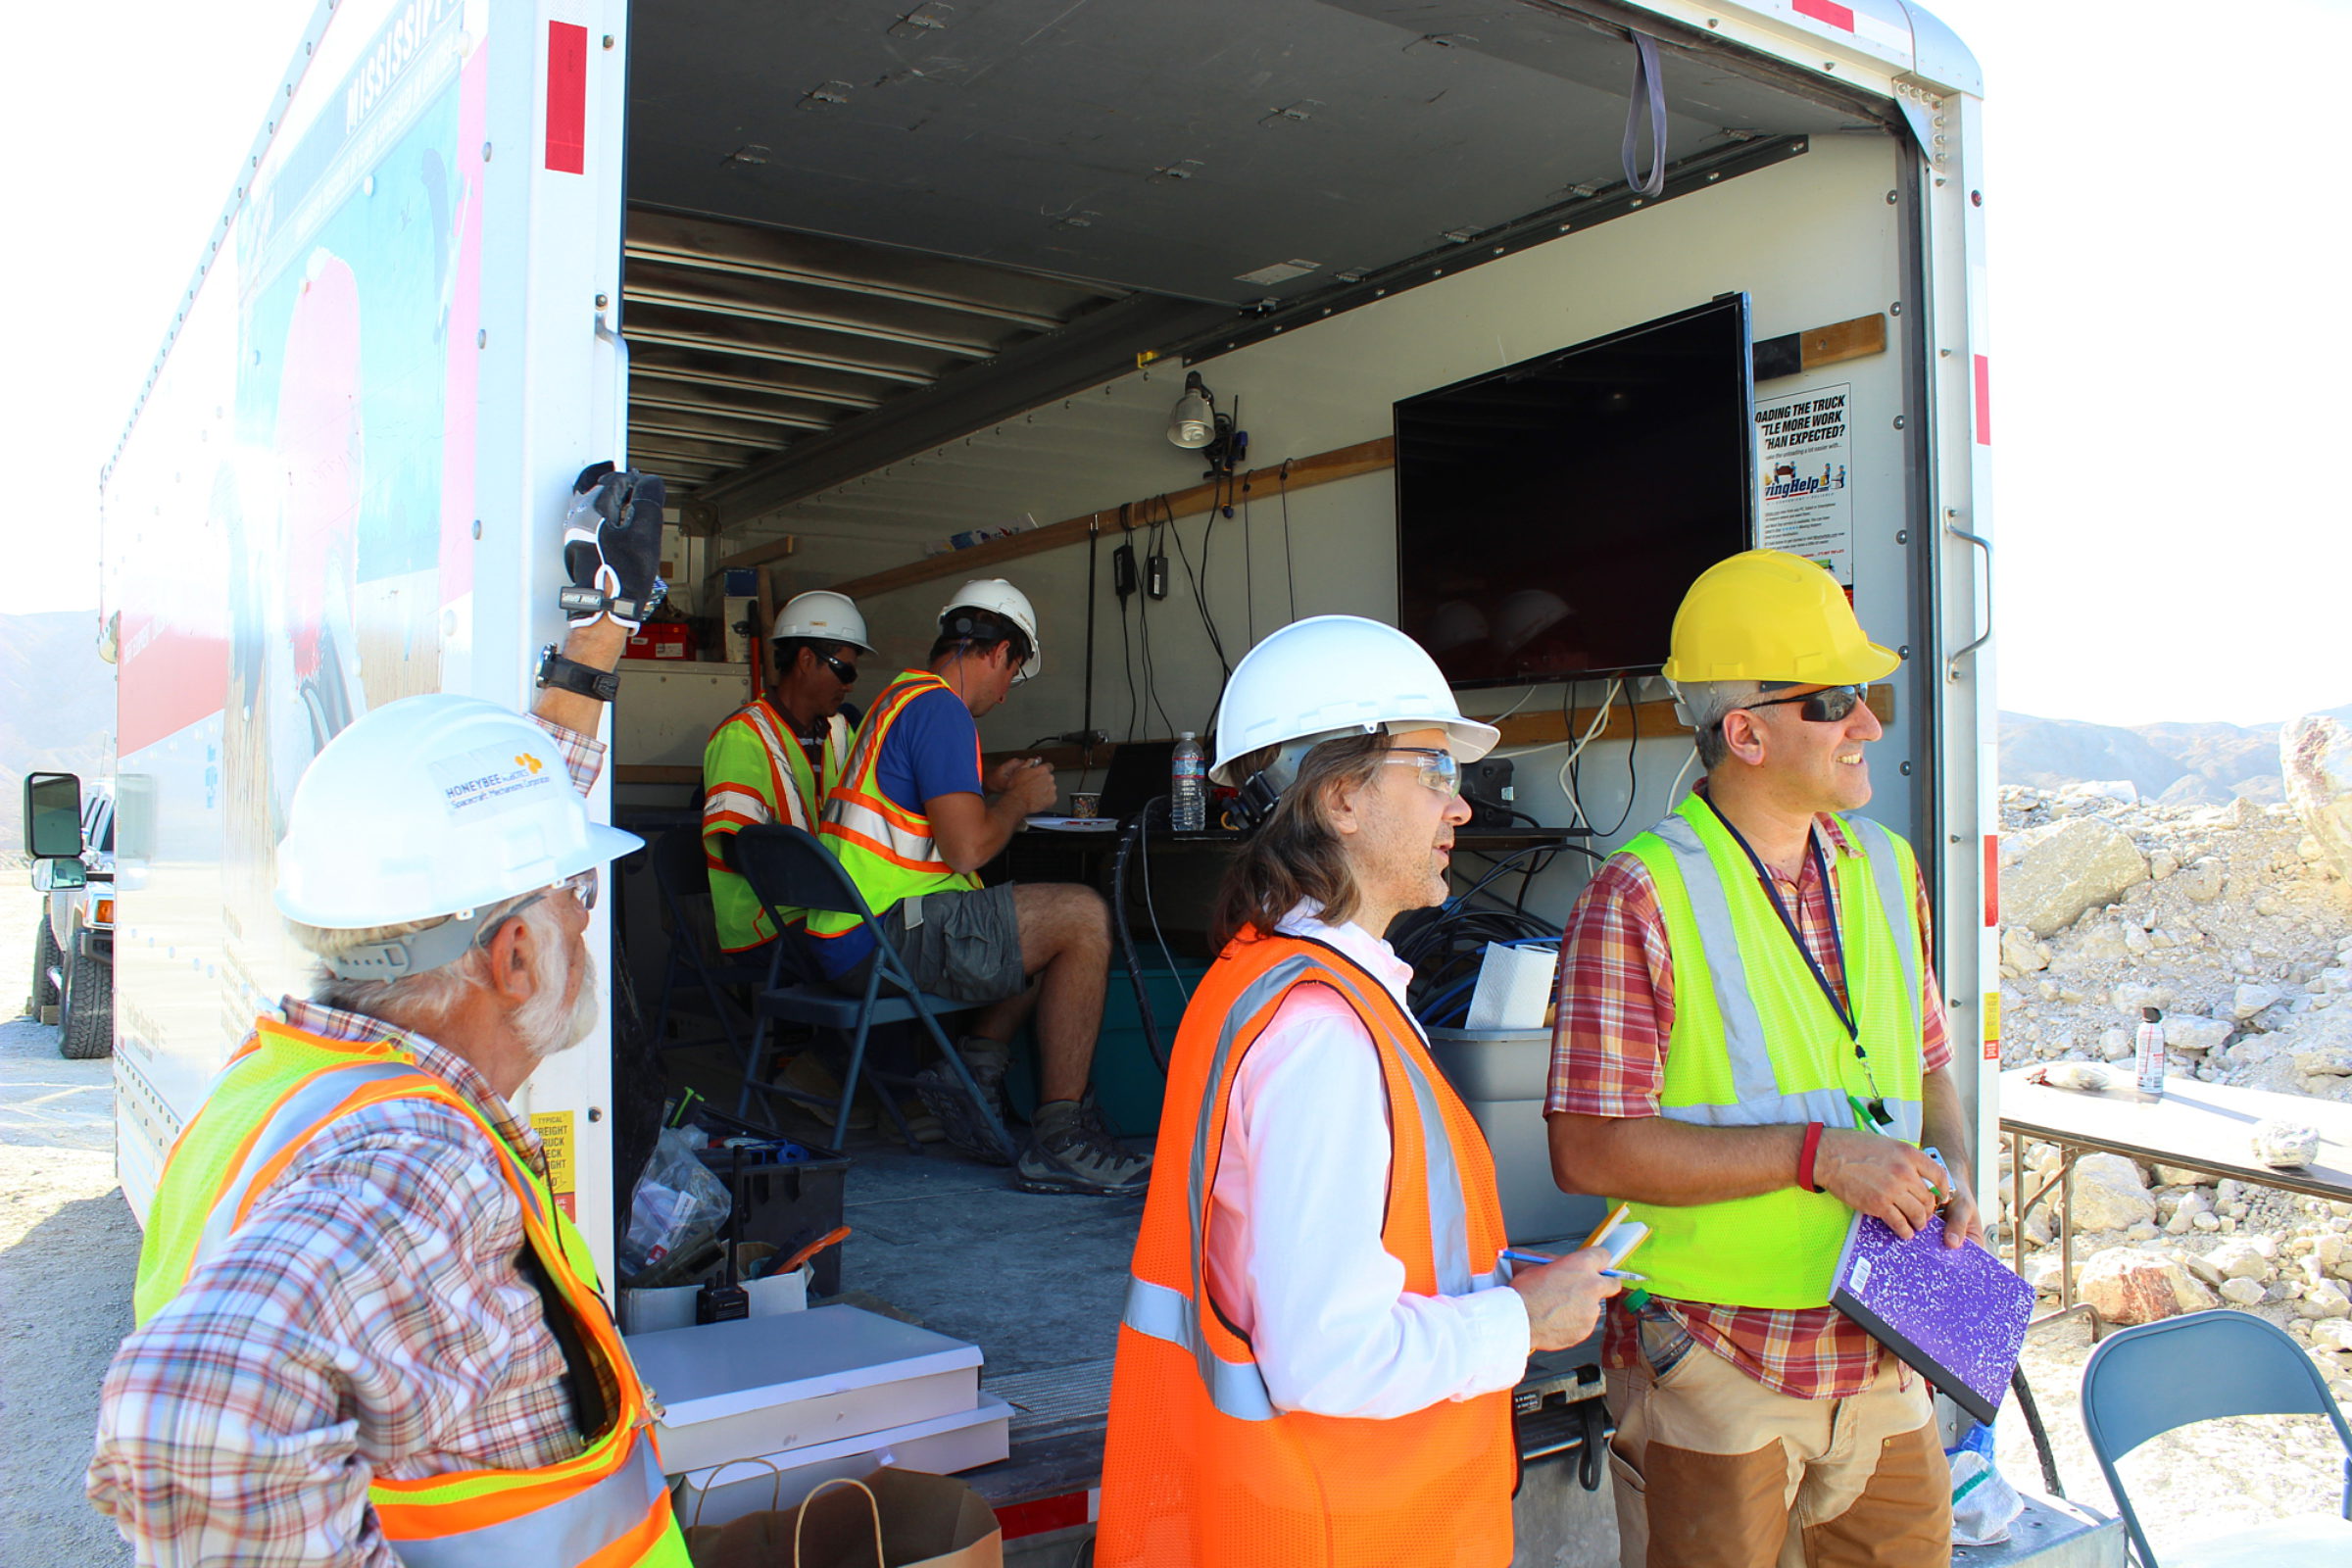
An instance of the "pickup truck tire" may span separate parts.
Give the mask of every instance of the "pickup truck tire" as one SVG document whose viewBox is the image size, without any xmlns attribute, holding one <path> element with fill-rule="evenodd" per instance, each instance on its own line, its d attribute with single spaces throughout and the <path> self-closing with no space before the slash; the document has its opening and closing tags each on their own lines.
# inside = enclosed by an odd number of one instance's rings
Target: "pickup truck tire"
<svg viewBox="0 0 2352 1568">
<path fill-rule="evenodd" d="M 112 1054 L 111 998 L 112 982 L 111 958 L 74 953 L 67 967 L 61 1017 L 61 1056 L 70 1059 L 96 1059 Z"/>
<path fill-rule="evenodd" d="M 46 1009 L 56 1006 L 60 1001 L 60 989 L 48 978 L 51 968 L 63 968 L 60 952 L 49 923 L 48 912 L 44 909 L 37 931 L 31 973 L 31 988 L 26 1010 L 28 1016 L 38 1019 Z"/>
</svg>

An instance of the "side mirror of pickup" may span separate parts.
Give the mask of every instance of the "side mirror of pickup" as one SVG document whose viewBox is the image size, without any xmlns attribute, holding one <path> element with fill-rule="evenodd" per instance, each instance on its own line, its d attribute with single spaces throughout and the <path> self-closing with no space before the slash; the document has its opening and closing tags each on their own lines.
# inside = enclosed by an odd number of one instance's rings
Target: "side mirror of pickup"
<svg viewBox="0 0 2352 1568">
<path fill-rule="evenodd" d="M 34 860 L 30 882 L 34 891 L 44 893 L 51 891 L 83 887 L 87 885 L 87 874 L 79 859 L 57 858 Z"/>
<path fill-rule="evenodd" d="M 28 773 L 24 782 L 24 840 L 29 857 L 40 860 L 77 859 L 83 851 L 79 778 L 73 773 Z"/>
</svg>

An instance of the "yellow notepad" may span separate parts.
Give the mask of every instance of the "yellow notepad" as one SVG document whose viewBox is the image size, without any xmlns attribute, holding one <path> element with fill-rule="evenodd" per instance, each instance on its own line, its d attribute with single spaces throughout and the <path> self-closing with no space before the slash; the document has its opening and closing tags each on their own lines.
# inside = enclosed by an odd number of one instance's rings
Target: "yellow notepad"
<svg viewBox="0 0 2352 1568">
<path fill-rule="evenodd" d="M 1583 1248 L 1601 1247 L 1608 1252 L 1610 1268 L 1623 1268 L 1626 1260 L 1648 1237 L 1650 1230 L 1646 1224 L 1630 1219 L 1630 1205 L 1620 1204 L 1591 1233 L 1583 1244 Z"/>
</svg>

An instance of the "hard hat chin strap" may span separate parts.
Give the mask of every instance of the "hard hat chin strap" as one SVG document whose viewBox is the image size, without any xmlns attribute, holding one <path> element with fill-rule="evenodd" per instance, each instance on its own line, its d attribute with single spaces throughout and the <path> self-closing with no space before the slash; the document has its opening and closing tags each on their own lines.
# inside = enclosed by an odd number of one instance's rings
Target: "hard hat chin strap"
<svg viewBox="0 0 2352 1568">
<path fill-rule="evenodd" d="M 504 900 L 502 906 L 480 910 L 462 910 L 438 924 L 399 937 L 358 947 L 320 961 L 338 978 L 394 981 L 459 961 L 474 945 L 484 927 L 512 912 Z"/>
</svg>

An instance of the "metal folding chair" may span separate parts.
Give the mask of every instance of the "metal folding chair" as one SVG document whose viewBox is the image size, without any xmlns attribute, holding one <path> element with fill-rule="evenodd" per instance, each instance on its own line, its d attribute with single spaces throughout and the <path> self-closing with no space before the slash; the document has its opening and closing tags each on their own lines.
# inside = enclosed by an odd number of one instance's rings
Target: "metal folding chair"
<svg viewBox="0 0 2352 1568">
<path fill-rule="evenodd" d="M 2081 1404 L 2087 1435 L 2142 1568 L 2159 1565 L 2116 1470 L 2116 1461 L 2154 1437 L 2187 1424 L 2228 1416 L 2259 1414 L 2322 1414 L 2331 1422 L 2345 1451 L 2341 1516 L 2306 1515 L 2232 1533 L 2224 1539 L 2170 1552 L 2164 1561 L 2173 1568 L 2281 1568 L 2285 1565 L 2352 1562 L 2352 1431 L 2306 1351 L 2285 1332 L 2250 1313 L 2219 1308 L 2118 1331 L 2095 1348 L 2084 1369 Z"/>
<path fill-rule="evenodd" d="M 867 1038 L 872 1025 L 919 1020 L 932 1038 L 1011 1163 L 1020 1152 L 980 1091 L 953 1039 L 940 1025 L 937 1015 L 966 1010 L 970 1004 L 922 993 L 848 873 L 816 838 L 796 827 L 775 824 L 744 827 L 725 841 L 727 857 L 782 929 L 777 910 L 787 907 L 857 915 L 874 941 L 874 956 L 862 998 L 852 998 L 824 982 L 795 982 L 785 958 L 791 939 L 778 943 L 767 986 L 756 996 L 753 1044 L 738 1114 L 755 1094 L 781 1095 L 824 1107 L 824 1102 L 788 1086 L 764 1082 L 767 1038 L 771 1020 L 782 1019 L 852 1035 L 851 1053 L 835 1113 L 834 1148 L 843 1147 L 851 1106 L 862 1078 L 896 1089 L 911 1082 L 906 1075 L 884 1073 L 865 1063 Z M 910 1150 L 921 1151 L 892 1094 L 877 1095 Z M 896 995 L 882 994 L 885 982 Z"/>
<path fill-rule="evenodd" d="M 753 1018 L 728 993 L 730 987 L 760 987 L 767 983 L 771 967 L 764 953 L 749 963 L 722 955 L 710 940 L 709 920 L 696 918 L 690 900 L 709 898 L 706 853 L 699 826 L 678 826 L 662 833 L 652 848 L 652 868 L 669 929 L 669 949 L 652 1029 L 652 1039 L 663 1050 L 724 1041 L 739 1062 L 749 1067 L 748 1041 Z M 665 1041 L 663 1035 L 671 1010 L 714 1018 L 719 1033 Z"/>
</svg>

